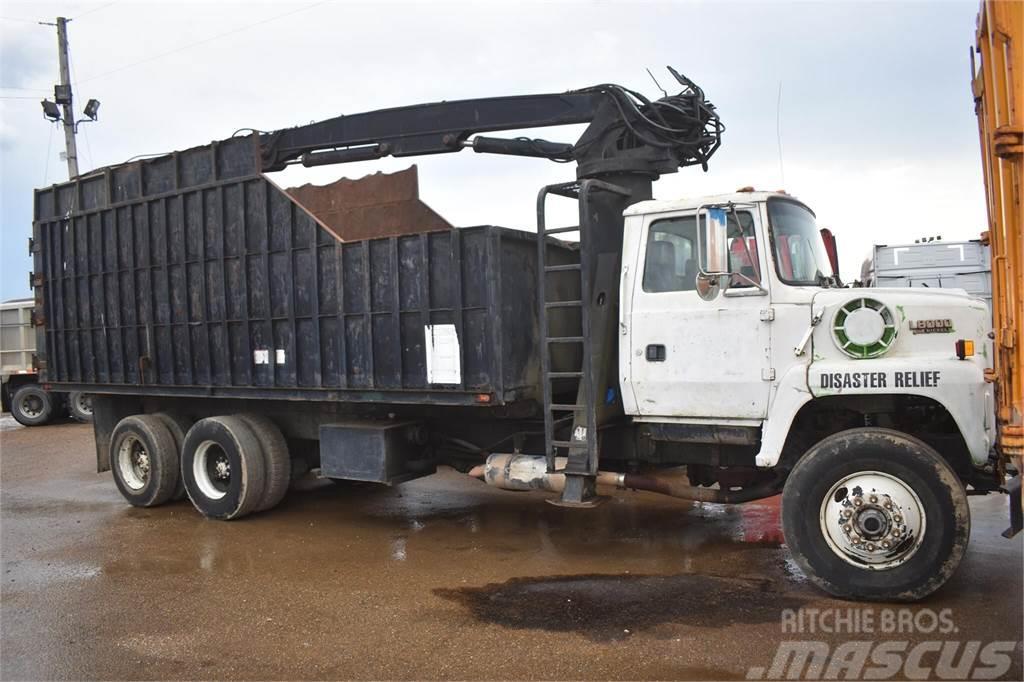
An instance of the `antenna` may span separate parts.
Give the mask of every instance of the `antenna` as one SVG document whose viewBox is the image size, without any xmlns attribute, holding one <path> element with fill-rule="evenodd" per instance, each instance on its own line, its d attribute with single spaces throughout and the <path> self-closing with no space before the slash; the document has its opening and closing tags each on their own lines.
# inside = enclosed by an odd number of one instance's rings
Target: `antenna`
<svg viewBox="0 0 1024 682">
<path fill-rule="evenodd" d="M 650 69 L 645 67 L 645 69 L 658 89 L 659 89 L 667 99 L 668 94 L 656 79 Z"/>
<path fill-rule="evenodd" d="M 783 157 L 783 153 L 781 133 L 781 109 L 782 87 L 782 82 L 780 79 L 778 88 L 777 105 L 777 141 L 781 182 L 781 187 L 786 188 L 785 179 Z"/>
</svg>

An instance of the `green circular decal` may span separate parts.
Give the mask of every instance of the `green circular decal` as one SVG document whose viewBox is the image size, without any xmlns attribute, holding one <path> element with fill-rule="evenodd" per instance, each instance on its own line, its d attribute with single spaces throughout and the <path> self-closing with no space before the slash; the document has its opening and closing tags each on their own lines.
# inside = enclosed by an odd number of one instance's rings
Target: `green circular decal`
<svg viewBox="0 0 1024 682">
<path fill-rule="evenodd" d="M 898 329 L 895 318 L 889 308 L 879 301 L 871 298 L 857 298 L 849 301 L 837 310 L 833 319 L 832 330 L 834 340 L 839 349 L 850 357 L 857 359 L 866 359 L 881 356 L 891 348 L 896 338 Z"/>
</svg>

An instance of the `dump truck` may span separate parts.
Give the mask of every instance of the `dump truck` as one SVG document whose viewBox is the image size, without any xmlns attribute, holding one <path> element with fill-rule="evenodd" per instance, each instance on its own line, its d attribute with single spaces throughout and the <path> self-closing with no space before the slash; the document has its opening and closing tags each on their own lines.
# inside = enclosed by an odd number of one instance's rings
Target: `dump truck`
<svg viewBox="0 0 1024 682">
<path fill-rule="evenodd" d="M 1001 490 L 1004 474 L 990 459 L 995 435 L 993 385 L 986 380 L 992 342 L 987 304 L 962 292 L 903 288 L 851 289 L 838 286 L 833 239 L 824 239 L 811 208 L 790 194 L 744 189 L 716 196 L 653 201 L 652 184 L 661 175 L 710 163 L 725 127 L 699 85 L 672 70 L 681 91 L 655 100 L 612 83 L 560 93 L 441 102 L 348 115 L 274 132 L 253 132 L 175 153 L 114 166 L 36 192 L 33 247 L 39 363 L 49 385 L 94 394 L 96 469 L 108 471 L 128 503 L 149 508 L 185 496 L 207 518 L 229 520 L 272 509 L 286 495 L 291 472 L 313 467 L 322 477 L 396 485 L 449 466 L 500 489 L 550 491 L 550 503 L 569 509 L 594 508 L 612 488 L 651 491 L 690 501 L 737 504 L 781 494 L 784 537 L 795 561 L 818 586 L 837 596 L 873 600 L 917 600 L 943 585 L 964 556 L 971 528 L 967 496 Z M 468 151 L 574 163 L 577 176 L 539 189 L 536 232 L 486 225 L 454 229 L 420 200 L 407 179 L 378 176 L 319 187 L 281 188 L 274 173 L 285 168 Z M 485 133 L 586 123 L 574 143 Z M 557 200 L 577 208 L 575 224 L 551 224 L 548 205 Z"/>
<path fill-rule="evenodd" d="M 32 321 L 34 303 L 32 299 L 16 299 L 0 303 L 0 401 L 3 411 L 9 411 L 16 421 L 25 426 L 40 426 L 65 413 L 78 421 L 88 422 L 92 419 L 91 396 L 81 391 L 66 393 L 52 391 L 49 387 L 39 384 L 35 361 L 35 349 L 36 335 Z"/>
</svg>

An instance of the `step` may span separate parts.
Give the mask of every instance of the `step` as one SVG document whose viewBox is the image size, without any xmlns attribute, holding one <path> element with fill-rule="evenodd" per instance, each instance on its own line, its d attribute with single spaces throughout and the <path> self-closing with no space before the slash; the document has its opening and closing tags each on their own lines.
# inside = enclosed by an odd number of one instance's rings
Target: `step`
<svg viewBox="0 0 1024 682">
<path fill-rule="evenodd" d="M 582 270 L 580 264 L 569 264 L 565 265 L 546 266 L 544 269 L 545 272 L 553 272 L 576 271 Z"/>
<path fill-rule="evenodd" d="M 549 407 L 550 410 L 559 411 L 581 411 L 586 409 L 585 405 L 573 404 L 564 404 L 552 403 Z"/>
<path fill-rule="evenodd" d="M 548 379 L 578 378 L 583 378 L 583 371 L 563 371 L 561 372 L 548 372 Z"/>
<path fill-rule="evenodd" d="M 550 337 L 546 339 L 546 343 L 583 343 L 585 339 L 583 336 L 568 336 L 566 337 Z"/>
<path fill-rule="evenodd" d="M 546 309 L 582 307 L 582 301 L 578 300 L 572 300 L 568 301 L 563 301 L 547 302 L 544 304 Z"/>
<path fill-rule="evenodd" d="M 579 232 L 580 230 L 579 226 L 572 226 L 570 227 L 563 227 L 550 229 L 546 229 L 542 234 L 546 236 L 549 235 L 572 232 Z"/>
</svg>

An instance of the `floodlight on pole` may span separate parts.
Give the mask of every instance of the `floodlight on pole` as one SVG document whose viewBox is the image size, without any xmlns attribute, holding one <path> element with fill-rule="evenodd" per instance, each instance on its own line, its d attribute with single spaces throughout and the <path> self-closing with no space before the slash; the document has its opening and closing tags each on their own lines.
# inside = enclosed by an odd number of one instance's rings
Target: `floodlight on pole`
<svg viewBox="0 0 1024 682">
<path fill-rule="evenodd" d="M 98 110 L 100 106 L 100 102 L 95 99 L 89 99 L 84 109 L 84 113 L 86 117 L 93 121 L 96 121 L 98 116 Z"/>
<path fill-rule="evenodd" d="M 53 122 L 61 121 L 61 114 L 60 109 L 56 103 L 45 99 L 40 102 L 44 113 L 44 117 Z"/>
</svg>

